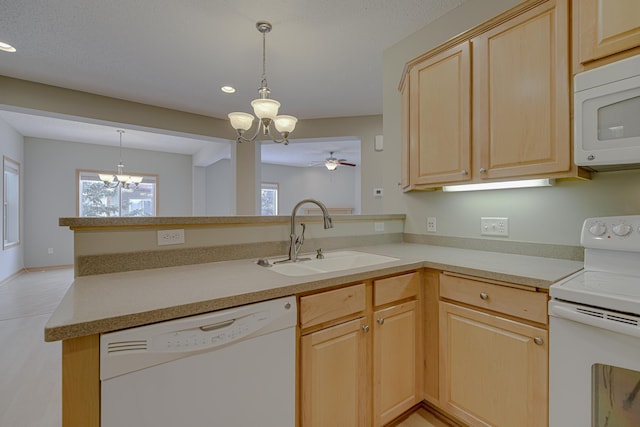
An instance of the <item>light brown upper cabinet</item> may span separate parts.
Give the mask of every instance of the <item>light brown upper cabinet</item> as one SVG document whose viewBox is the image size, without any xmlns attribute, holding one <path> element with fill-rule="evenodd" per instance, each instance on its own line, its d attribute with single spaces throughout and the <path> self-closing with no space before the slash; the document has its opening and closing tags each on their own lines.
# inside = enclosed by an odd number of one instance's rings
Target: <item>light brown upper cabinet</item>
<svg viewBox="0 0 640 427">
<path fill-rule="evenodd" d="M 471 146 L 470 123 L 471 82 L 470 43 L 467 41 L 416 64 L 410 71 L 409 80 L 410 93 L 409 108 L 410 180 L 413 185 L 466 181 L 470 179 L 470 152 Z"/>
<path fill-rule="evenodd" d="M 402 92 L 402 126 L 408 129 L 404 142 L 409 148 L 409 161 L 403 158 L 403 171 L 408 169 L 409 183 L 403 186 L 404 191 L 436 188 L 451 184 L 531 178 L 587 178 L 588 174 L 574 166 L 571 160 L 570 98 L 569 0 L 529 0 L 484 23 L 407 63 L 400 88 Z M 406 88 L 409 92 L 408 114 L 406 118 Z"/>
<path fill-rule="evenodd" d="M 640 2 L 636 0 L 573 0 L 574 21 L 577 20 L 574 31 L 574 36 L 577 40 L 578 62 L 583 64 L 604 58 L 636 48 L 630 55 L 640 53 Z M 622 58 L 621 57 L 611 59 L 613 60 Z"/>
<path fill-rule="evenodd" d="M 509 178 L 569 171 L 571 164 L 569 61 L 568 21 L 569 23 L 567 0 L 546 2 L 472 39 L 474 64 L 473 83 L 473 129 L 476 160 L 473 172 L 481 178 Z"/>
</svg>

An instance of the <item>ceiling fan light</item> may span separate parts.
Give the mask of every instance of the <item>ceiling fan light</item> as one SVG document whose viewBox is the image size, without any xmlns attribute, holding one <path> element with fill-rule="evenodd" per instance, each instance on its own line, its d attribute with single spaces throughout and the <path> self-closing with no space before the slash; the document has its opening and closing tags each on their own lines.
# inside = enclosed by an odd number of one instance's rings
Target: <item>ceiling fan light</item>
<svg viewBox="0 0 640 427">
<path fill-rule="evenodd" d="M 274 118 L 274 123 L 276 128 L 279 132 L 284 133 L 286 132 L 291 133 L 295 128 L 297 122 L 297 118 L 293 116 L 287 115 L 280 115 Z"/>
<path fill-rule="evenodd" d="M 254 115 L 260 119 L 268 118 L 266 119 L 275 119 L 278 113 L 278 110 L 280 106 L 279 102 L 275 100 L 266 98 L 264 99 L 259 98 L 252 101 L 251 104 L 254 110 Z"/>
<path fill-rule="evenodd" d="M 336 169 L 338 165 L 338 163 L 333 161 L 326 161 L 325 164 L 326 168 L 331 171 Z"/>
<path fill-rule="evenodd" d="M 242 112 L 233 112 L 228 114 L 232 127 L 236 130 L 245 131 L 251 128 L 254 118 L 255 117 L 250 114 Z"/>
</svg>

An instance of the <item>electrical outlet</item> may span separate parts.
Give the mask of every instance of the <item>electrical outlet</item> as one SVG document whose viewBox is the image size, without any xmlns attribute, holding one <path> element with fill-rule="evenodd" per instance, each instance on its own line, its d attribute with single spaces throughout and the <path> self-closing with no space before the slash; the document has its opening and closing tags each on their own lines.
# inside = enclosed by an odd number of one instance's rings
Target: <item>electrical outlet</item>
<svg viewBox="0 0 640 427">
<path fill-rule="evenodd" d="M 384 222 L 374 222 L 374 231 L 377 232 L 383 232 L 384 230 Z"/>
<path fill-rule="evenodd" d="M 509 233 L 509 219 L 505 217 L 481 217 L 481 235 L 490 236 L 495 236 L 508 237 Z"/>
<path fill-rule="evenodd" d="M 184 244 L 185 242 L 184 229 L 174 229 L 172 230 L 161 230 L 157 231 L 157 246 L 165 245 Z"/>
<path fill-rule="evenodd" d="M 427 232 L 431 232 L 433 233 L 437 232 L 436 219 L 436 217 L 427 217 Z"/>
<path fill-rule="evenodd" d="M 376 197 L 383 197 L 383 188 L 374 188 L 373 191 L 373 196 Z"/>
</svg>

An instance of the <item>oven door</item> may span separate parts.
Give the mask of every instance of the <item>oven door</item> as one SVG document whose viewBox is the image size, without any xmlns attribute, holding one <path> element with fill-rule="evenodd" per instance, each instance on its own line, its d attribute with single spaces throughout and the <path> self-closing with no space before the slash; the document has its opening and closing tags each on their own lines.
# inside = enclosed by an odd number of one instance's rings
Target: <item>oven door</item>
<svg viewBox="0 0 640 427">
<path fill-rule="evenodd" d="M 550 427 L 640 427 L 640 317 L 616 313 L 587 306 L 552 300 L 549 304 L 550 325 L 549 404 Z"/>
</svg>

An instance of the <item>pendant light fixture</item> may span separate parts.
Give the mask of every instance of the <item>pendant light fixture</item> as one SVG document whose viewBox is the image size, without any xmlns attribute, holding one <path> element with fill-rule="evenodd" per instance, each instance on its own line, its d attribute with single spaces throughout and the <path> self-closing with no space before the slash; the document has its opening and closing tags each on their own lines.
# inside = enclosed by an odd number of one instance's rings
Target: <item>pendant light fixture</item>
<svg viewBox="0 0 640 427">
<path fill-rule="evenodd" d="M 130 190 L 137 188 L 138 186 L 143 180 L 143 176 L 132 176 L 123 174 L 124 165 L 122 159 L 122 135 L 126 131 L 119 129 L 115 131 L 119 133 L 120 145 L 120 161 L 117 167 L 117 174 L 99 174 L 99 179 L 104 183 L 105 187 L 114 188 L 121 184 L 122 189 Z"/>
<path fill-rule="evenodd" d="M 272 28 L 271 24 L 267 22 L 257 22 L 256 27 L 263 37 L 262 50 L 262 71 L 261 86 L 258 90 L 259 98 L 255 99 L 251 102 L 255 116 L 258 118 L 259 122 L 254 135 L 250 138 L 245 138 L 244 133 L 251 128 L 254 120 L 254 116 L 250 114 L 242 112 L 233 112 L 228 115 L 232 126 L 237 132 L 237 142 L 253 142 L 261 132 L 265 135 L 269 136 L 274 142 L 288 144 L 288 138 L 290 133 L 295 129 L 297 118 L 289 115 L 278 115 L 278 110 L 281 104 L 277 101 L 269 98 L 270 91 L 267 85 L 266 70 L 266 57 L 265 53 L 266 39 L 266 33 L 270 32 Z M 278 134 L 274 137 L 271 128 L 272 122 Z"/>
</svg>

